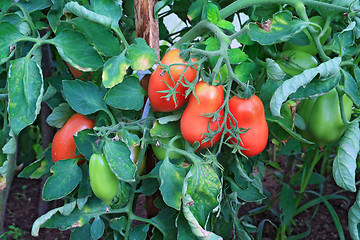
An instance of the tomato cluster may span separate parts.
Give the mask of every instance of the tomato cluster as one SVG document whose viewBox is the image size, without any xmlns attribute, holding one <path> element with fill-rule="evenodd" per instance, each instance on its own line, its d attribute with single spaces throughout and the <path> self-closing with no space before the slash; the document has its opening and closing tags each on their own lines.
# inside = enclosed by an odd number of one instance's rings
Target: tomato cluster
<svg viewBox="0 0 360 240">
<path fill-rule="evenodd" d="M 224 123 L 224 89 L 222 85 L 215 86 L 209 84 L 204 81 L 198 81 L 195 85 L 194 91 L 189 97 L 188 102 L 182 114 L 180 122 L 180 127 L 181 133 L 185 140 L 191 144 L 200 143 L 196 150 L 198 150 L 211 147 L 219 141 L 225 128 Z M 171 65 L 168 73 L 159 66 L 153 73 L 150 79 L 148 91 L 149 99 L 154 111 L 170 112 L 175 110 L 186 103 L 185 93 L 186 89 L 182 76 L 189 82 L 195 81 L 196 75 L 196 68 L 186 67 L 184 60 L 179 56 L 180 50 L 172 50 L 164 56 L 160 65 Z M 227 128 L 229 133 L 231 128 L 244 129 L 248 131 L 241 132 L 239 138 L 231 137 L 227 134 L 232 144 L 238 144 L 243 148 L 242 153 L 249 157 L 254 156 L 262 152 L 266 147 L 268 136 L 268 128 L 265 117 L 264 111 L 264 107 L 260 99 L 255 95 L 248 99 L 242 99 L 234 96 L 228 103 L 229 109 L 232 116 L 227 119 Z M 176 86 L 176 101 L 172 98 L 165 98 L 166 94 L 164 91 L 174 87 L 180 81 L 182 82 Z M 157 157 L 162 160 L 165 154 L 165 150 L 160 151 L 158 147 L 152 146 Z M 241 142 L 237 141 L 240 137 Z"/>
</svg>

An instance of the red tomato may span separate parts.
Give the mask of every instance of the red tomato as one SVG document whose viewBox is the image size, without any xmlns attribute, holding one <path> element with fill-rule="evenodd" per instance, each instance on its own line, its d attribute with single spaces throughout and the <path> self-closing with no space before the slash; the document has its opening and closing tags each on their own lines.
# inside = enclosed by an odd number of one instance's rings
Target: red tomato
<svg viewBox="0 0 360 240">
<path fill-rule="evenodd" d="M 160 92 L 162 91 L 169 90 L 169 87 L 174 88 L 179 80 L 183 83 L 185 83 L 184 78 L 179 79 L 184 71 L 185 71 L 184 76 L 187 81 L 192 82 L 196 77 L 196 72 L 197 72 L 194 68 L 190 67 L 185 70 L 186 67 L 187 66 L 181 65 L 170 66 L 170 75 L 159 66 L 155 70 L 150 77 L 148 89 L 148 94 L 149 100 L 154 110 L 158 112 L 168 112 L 173 111 L 181 107 L 186 102 L 185 91 L 188 89 L 181 84 L 180 82 L 176 89 L 176 101 L 174 101 L 173 97 L 165 98 L 168 93 Z M 161 62 L 162 64 L 169 65 L 177 63 L 185 63 L 183 59 L 179 56 L 180 50 L 178 49 L 174 49 L 167 53 L 163 58 Z"/>
<path fill-rule="evenodd" d="M 180 78 L 185 69 L 186 69 L 184 76 L 189 82 L 192 82 L 196 77 L 197 71 L 196 69 L 192 67 L 188 67 L 187 70 L 185 65 L 175 65 L 170 67 L 170 74 L 174 80 L 174 81 L 178 81 Z M 173 49 L 165 54 L 162 60 L 161 59 L 161 64 L 166 65 L 170 65 L 176 63 L 186 63 L 180 56 L 180 50 L 178 49 Z M 181 79 L 182 82 L 185 83 L 184 79 Z M 196 59 L 191 60 L 194 62 L 195 60 Z"/>
<path fill-rule="evenodd" d="M 83 74 L 83 72 L 73 67 L 68 63 L 66 62 L 67 65 L 69 69 L 72 74 L 76 79 L 80 79 L 80 80 L 85 81 L 85 78 L 81 78 L 81 80 L 80 78 Z M 88 76 L 88 79 L 90 79 L 90 76 Z M 92 75 L 92 72 L 91 73 Z"/>
<path fill-rule="evenodd" d="M 248 150 L 242 150 L 243 154 L 249 157 L 257 155 L 262 152 L 265 148 L 267 144 L 268 136 L 268 126 L 265 118 L 264 107 L 262 102 L 258 96 L 254 95 L 249 99 L 244 99 L 234 96 L 230 99 L 228 103 L 229 109 L 232 114 L 237 122 L 237 127 L 239 128 L 250 129 L 244 133 L 239 135 L 242 142 L 241 146 Z M 229 120 L 227 123 L 227 127 L 230 128 L 236 125 L 234 119 L 229 116 Z M 234 137 L 229 140 L 233 143 L 239 143 Z"/>
<path fill-rule="evenodd" d="M 94 126 L 94 121 L 86 118 L 82 115 L 76 112 L 65 124 L 55 135 L 53 139 L 52 146 L 52 158 L 54 162 L 57 162 L 58 160 L 71 159 L 82 156 L 83 155 L 75 155 L 76 147 L 73 136 L 75 133 L 85 129 L 92 129 Z M 81 163 L 79 160 L 79 164 Z"/>
<path fill-rule="evenodd" d="M 204 82 L 198 82 L 195 87 L 195 93 L 198 99 L 194 95 L 190 95 L 188 104 L 181 118 L 180 124 L 181 130 L 182 135 L 189 143 L 194 144 L 197 140 L 200 144 L 199 150 L 200 149 L 209 147 L 219 141 L 222 131 L 214 136 L 211 144 L 211 141 L 202 142 L 205 138 L 204 134 L 209 133 L 208 128 L 210 127 L 211 131 L 217 130 L 223 122 L 223 110 L 220 111 L 220 118 L 214 122 L 209 118 L 203 115 L 205 114 L 214 113 L 222 106 L 224 97 L 224 91 L 222 86 L 213 86 L 208 84 Z"/>
</svg>

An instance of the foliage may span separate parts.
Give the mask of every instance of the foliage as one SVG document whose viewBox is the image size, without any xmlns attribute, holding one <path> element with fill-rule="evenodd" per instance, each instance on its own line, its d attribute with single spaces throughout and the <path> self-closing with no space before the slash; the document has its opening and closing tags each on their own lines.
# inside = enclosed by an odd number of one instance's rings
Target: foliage
<svg viewBox="0 0 360 240">
<path fill-rule="evenodd" d="M 152 239 L 251 239 L 262 237 L 265 222 L 276 228 L 276 239 L 301 239 L 311 234 L 310 229 L 295 236 L 293 231 L 300 213 L 323 203 L 329 212 L 341 239 L 345 238 L 339 218 L 331 203 L 333 199 L 350 200 L 339 194 L 324 194 L 324 187 L 330 175 L 343 190 L 355 192 L 360 139 L 359 118 L 360 106 L 359 1 L 274 0 L 270 2 L 261 0 L 215 1 L 191 0 L 181 1 L 161 0 L 155 5 L 154 12 L 159 24 L 161 61 L 157 58 L 156 49 L 150 48 L 144 39 L 134 37 L 135 17 L 132 1 L 93 0 L 82 1 L 21 0 L 17 1 L 3 1 L 0 5 L 0 100 L 1 120 L 0 141 L 2 148 L 0 174 L 0 187 L 4 192 L 16 168 L 15 153 L 24 151 L 20 143 L 28 140 L 27 132 L 32 133 L 31 142 L 35 152 L 34 162 L 27 162 L 19 177 L 36 178 L 47 178 L 41 194 L 44 200 L 64 199 L 64 205 L 51 210 L 38 218 L 33 224 L 32 235 L 38 237 L 40 228 L 71 229 L 71 239 L 144 239 L 148 236 Z M 39 151 L 40 139 L 33 136 L 40 131 L 39 116 L 42 102 L 53 110 L 46 122 L 53 127 L 62 128 L 71 116 L 78 113 L 95 122 L 93 128 L 72 133 L 67 135 L 76 146 L 76 155 L 54 162 L 50 148 Z M 336 138 L 324 144 L 306 135 L 307 117 L 300 113 L 298 106 L 312 99 L 319 99 L 330 91 L 337 92 L 337 120 L 343 128 Z M 266 121 L 260 138 L 251 135 L 258 125 L 242 126 L 238 117 L 229 101 L 232 97 L 245 101 L 256 95 L 264 108 Z M 145 218 L 135 215 L 134 210 L 140 194 L 149 196 L 159 192 L 154 204 L 160 212 L 152 218 Z M 281 190 L 272 200 L 262 184 L 262 178 L 269 173 L 274 175 L 281 185 Z M 358 200 L 349 211 L 349 228 L 353 239 L 359 239 Z M 104 194 L 95 173 L 103 162 L 108 165 L 102 173 L 105 180 L 111 174 L 111 194 Z M 142 173 L 143 162 L 150 159 L 150 147 L 163 150 L 154 168 Z M 43 46 L 49 46 L 54 70 L 53 76 L 45 77 Z M 167 26 L 170 14 L 175 14 L 185 26 L 174 31 Z M 246 154 L 248 137 L 258 147 L 257 141 L 268 143 L 254 154 Z M 257 227 L 252 217 L 268 210 L 278 221 L 263 219 Z M 211 104 L 211 89 L 222 89 L 215 104 Z M 98 166 L 88 171 L 92 156 L 101 156 Z M 249 203 L 254 203 L 260 206 L 238 215 L 240 208 L 248 209 Z M 146 73 L 151 75 L 148 89 L 143 87 Z M 324 124 L 321 118 L 316 118 L 316 127 Z M 171 107 L 160 109 L 167 102 Z M 133 221 L 141 221 L 140 225 L 134 226 Z M 200 129 L 200 135 L 190 139 Z M 285 159 L 286 166 L 278 159 Z M 72 75 L 76 69 L 80 75 Z M 140 149 L 134 157 L 134 149 Z M 250 118 L 250 113 L 243 116 Z"/>
</svg>

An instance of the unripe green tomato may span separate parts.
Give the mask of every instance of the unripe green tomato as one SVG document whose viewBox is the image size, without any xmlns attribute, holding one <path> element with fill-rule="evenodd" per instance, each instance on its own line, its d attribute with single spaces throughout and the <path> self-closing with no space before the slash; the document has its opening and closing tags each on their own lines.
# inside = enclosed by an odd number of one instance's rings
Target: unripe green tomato
<svg viewBox="0 0 360 240">
<path fill-rule="evenodd" d="M 91 157 L 89 163 L 89 171 L 90 183 L 92 190 L 97 197 L 104 201 L 107 206 L 109 206 L 116 195 L 118 191 L 119 185 L 119 181 L 115 175 L 110 168 L 106 159 L 104 155 L 95 153 Z"/>
<path fill-rule="evenodd" d="M 166 149 L 165 149 L 160 146 L 156 146 L 155 144 L 151 144 L 151 146 L 156 157 L 159 161 L 160 161 L 164 160 L 166 152 Z M 177 148 L 182 149 L 184 148 L 184 140 L 183 138 L 179 138 L 174 141 L 173 146 Z M 184 156 L 180 154 L 175 152 L 170 152 L 169 155 L 169 159 L 178 159 L 183 157 Z M 168 144 L 170 142 L 171 138 L 160 138 L 159 141 L 164 144 Z"/>
<path fill-rule="evenodd" d="M 310 45 L 301 46 L 295 45 L 289 42 L 284 43 L 283 51 L 292 50 L 296 50 L 306 52 L 313 56 L 317 54 L 319 52 L 318 51 L 312 37 L 311 36 L 307 29 L 302 30 L 306 34 L 310 41 Z M 321 27 L 323 27 L 325 22 L 324 23 L 324 19 L 320 16 L 315 16 L 308 19 L 311 20 L 309 21 L 317 24 Z M 325 33 L 320 39 L 320 43 L 323 45 L 331 34 L 332 29 L 329 27 Z M 314 27 L 318 34 L 320 33 L 320 29 L 316 27 Z"/>
<path fill-rule="evenodd" d="M 290 50 L 281 53 L 281 59 L 276 60 L 276 61 L 282 70 L 286 73 L 292 76 L 298 75 L 307 69 L 316 67 L 318 64 L 318 62 L 315 57 L 305 52 L 298 51 L 294 50 Z"/>
<path fill-rule="evenodd" d="M 340 110 L 338 94 L 335 88 L 329 92 L 321 96 L 316 99 L 309 99 L 305 100 L 298 107 L 298 111 L 299 115 L 303 118 L 307 126 L 306 130 L 299 133 L 304 135 L 302 136 L 308 139 L 314 141 L 320 145 L 326 145 L 331 143 L 335 141 L 342 136 L 346 128 L 342 120 Z M 350 120 L 353 102 L 345 95 L 344 95 L 343 99 L 346 118 Z"/>
</svg>

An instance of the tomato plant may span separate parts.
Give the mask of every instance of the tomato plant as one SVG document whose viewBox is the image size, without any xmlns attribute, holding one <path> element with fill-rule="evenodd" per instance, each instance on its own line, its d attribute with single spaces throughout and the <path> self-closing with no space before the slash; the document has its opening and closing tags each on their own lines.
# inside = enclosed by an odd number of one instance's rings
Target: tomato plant
<svg viewBox="0 0 360 240">
<path fill-rule="evenodd" d="M 160 161 L 164 160 L 166 153 L 166 149 L 165 149 L 160 146 L 155 145 L 157 144 L 151 144 L 152 149 L 157 159 Z M 182 149 L 184 148 L 184 143 L 182 138 L 178 138 L 178 139 L 174 141 L 173 145 L 177 148 Z M 174 152 L 170 152 L 168 157 L 170 158 L 168 159 L 177 159 L 182 157 L 182 155 L 178 153 Z M 171 138 L 160 138 L 159 141 L 160 142 L 163 144 L 169 144 Z"/>
<path fill-rule="evenodd" d="M 258 96 L 254 95 L 248 99 L 244 99 L 234 96 L 229 100 L 229 109 L 233 117 L 229 117 L 230 121 L 228 121 L 228 128 L 239 128 L 243 131 L 240 135 L 241 143 L 233 137 L 229 140 L 232 142 L 239 145 L 245 149 L 240 151 L 246 156 L 250 157 L 255 156 L 262 152 L 265 148 L 267 144 L 268 140 L 268 126 L 265 117 L 264 107 L 262 102 Z"/>
<path fill-rule="evenodd" d="M 95 195 L 99 198 L 104 201 L 107 206 L 109 206 L 116 195 L 118 191 L 119 187 L 119 181 L 115 175 L 110 168 L 108 163 L 104 155 L 95 153 L 91 157 L 89 163 L 89 176 L 91 188 Z"/>
<path fill-rule="evenodd" d="M 222 86 L 212 86 L 205 82 L 200 82 L 196 84 L 194 94 L 190 96 L 188 104 L 182 115 L 180 123 L 181 131 L 182 135 L 189 143 L 193 144 L 196 142 L 200 143 L 199 149 L 206 148 L 212 146 L 219 141 L 221 134 L 221 130 L 213 136 L 206 140 L 206 134 L 209 134 L 209 131 L 218 131 L 223 121 L 223 111 L 222 109 L 215 115 L 217 119 L 213 120 L 214 116 L 208 115 L 214 113 L 219 110 L 223 103 L 224 95 L 224 91 Z"/>
<path fill-rule="evenodd" d="M 60 160 L 76 158 L 82 155 L 76 155 L 76 146 L 74 140 L 73 135 L 82 130 L 86 129 L 90 129 L 94 127 L 94 121 L 83 116 L 83 115 L 77 113 L 70 117 L 67 121 L 63 127 L 56 133 L 53 139 L 51 152 L 53 161 L 56 162 Z M 84 161 L 79 161 L 80 163 Z"/>
</svg>

